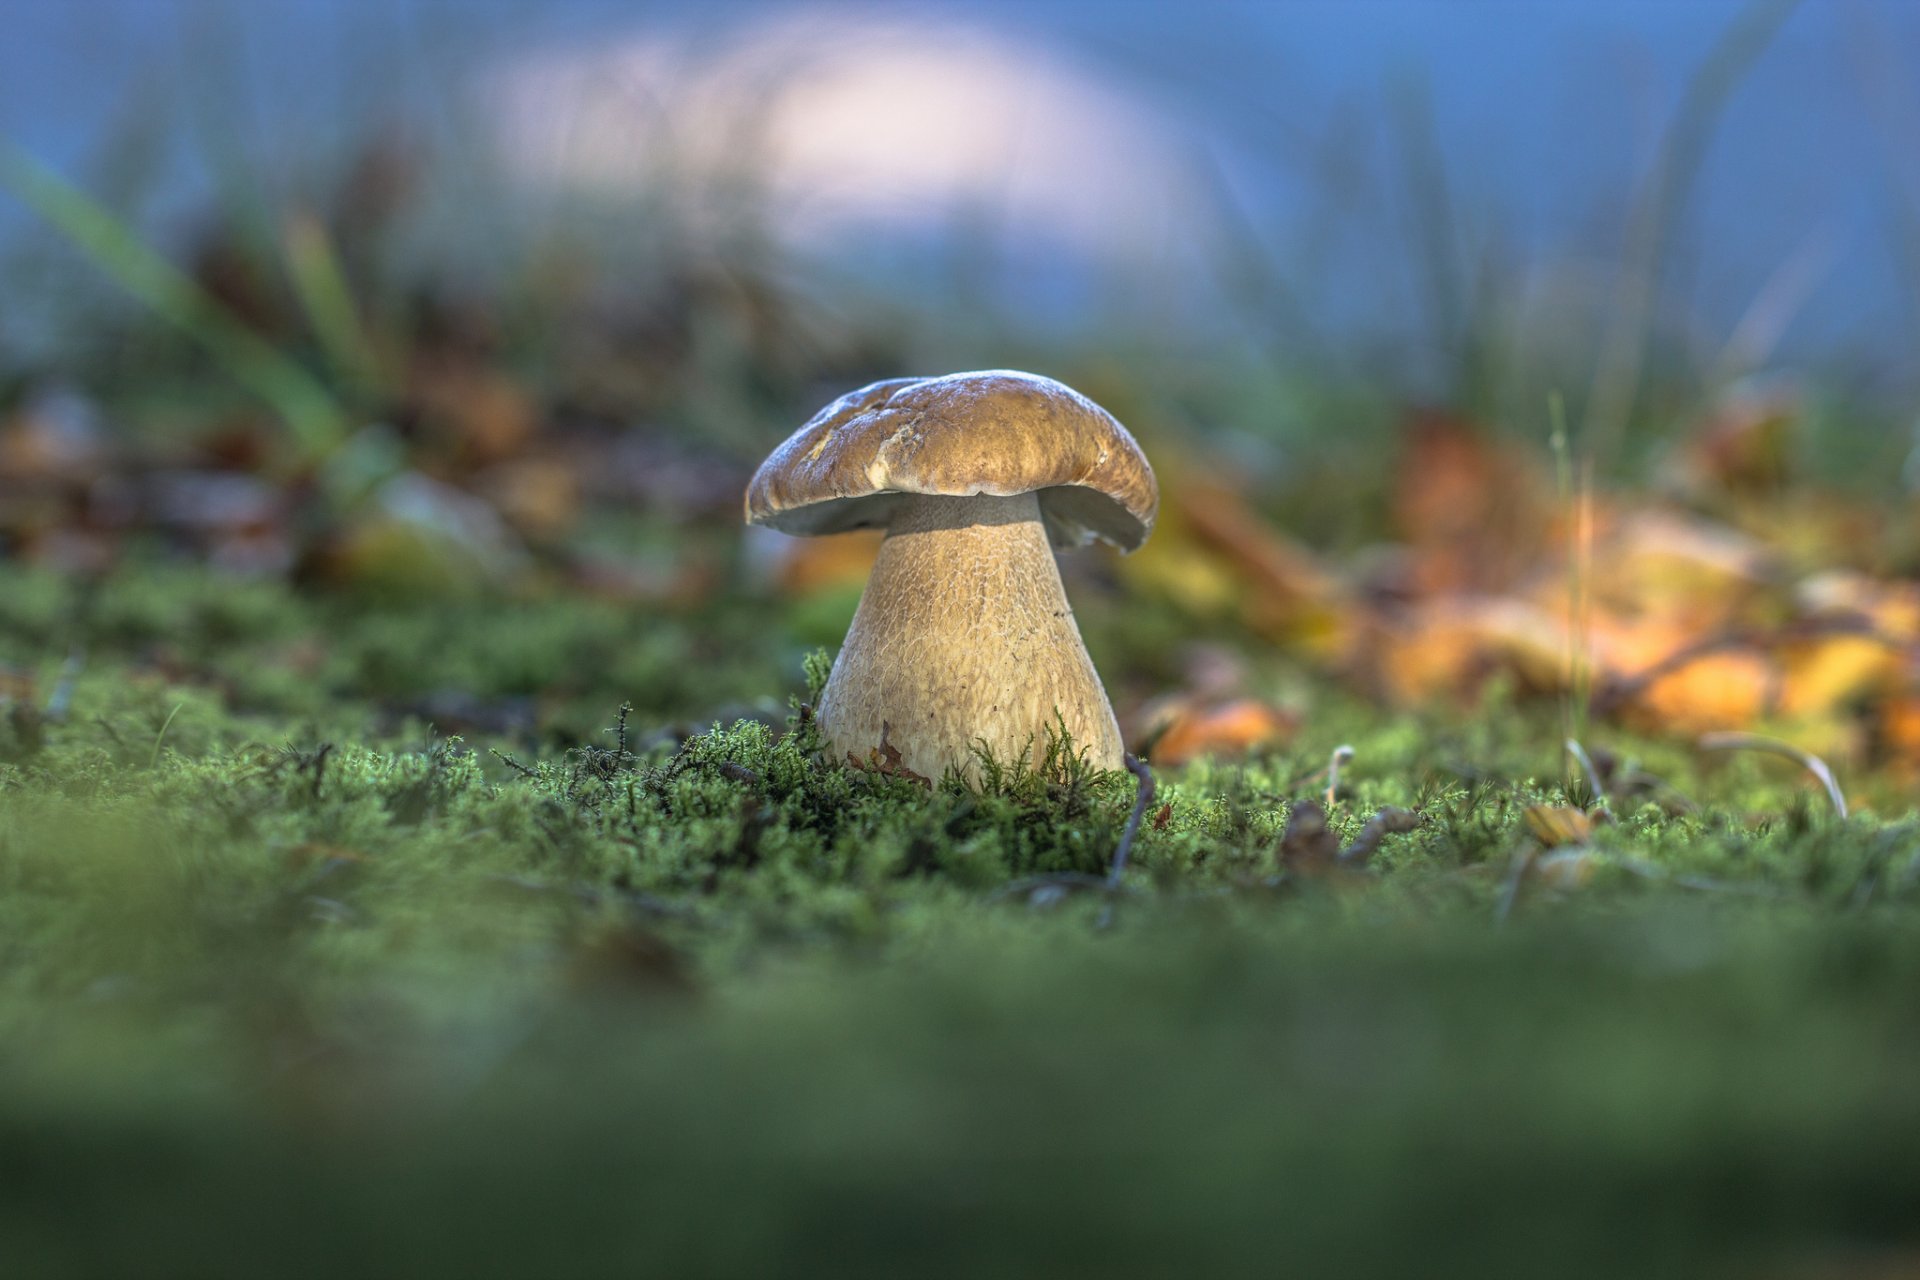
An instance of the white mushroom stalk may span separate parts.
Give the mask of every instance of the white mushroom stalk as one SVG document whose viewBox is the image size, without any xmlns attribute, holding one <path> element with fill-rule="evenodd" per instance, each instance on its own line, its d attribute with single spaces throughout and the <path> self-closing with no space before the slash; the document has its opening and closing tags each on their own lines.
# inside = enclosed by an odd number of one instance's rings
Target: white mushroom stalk
<svg viewBox="0 0 1920 1280">
<path fill-rule="evenodd" d="M 901 753 L 899 765 L 936 780 L 951 766 L 974 778 L 976 746 L 1008 764 L 1044 751 L 1048 734 L 1064 730 L 1074 747 L 1100 768 L 1120 768 L 1124 749 L 1116 718 L 1081 639 L 1033 493 L 1009 497 L 913 497 L 898 507 L 816 713 L 833 750 L 861 755 L 883 741 Z"/>
<path fill-rule="evenodd" d="M 1131 436 L 1104 410 L 1058 382 L 1024 373 L 991 371 L 876 383 L 833 402 L 772 454 L 755 475 L 746 498 L 747 521 L 803 535 L 882 526 L 889 532 L 819 705 L 817 717 L 832 753 L 864 760 L 881 747 L 895 765 L 934 780 L 953 770 L 976 783 L 981 749 L 1005 764 L 1043 759 L 1051 736 L 1064 730 L 1074 750 L 1099 768 L 1121 768 L 1124 749 L 1118 725 L 1065 597 L 1053 549 L 1100 538 L 1131 551 L 1149 534 L 1158 500 L 1151 469 Z"/>
</svg>

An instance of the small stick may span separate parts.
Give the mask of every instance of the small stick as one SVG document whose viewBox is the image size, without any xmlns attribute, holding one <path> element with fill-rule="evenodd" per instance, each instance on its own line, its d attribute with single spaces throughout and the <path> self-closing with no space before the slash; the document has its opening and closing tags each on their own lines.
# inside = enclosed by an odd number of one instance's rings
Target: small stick
<svg viewBox="0 0 1920 1280">
<path fill-rule="evenodd" d="M 1139 786 L 1134 806 L 1115 850 L 1107 883 L 1109 888 L 1117 888 L 1128 862 L 1131 848 L 1144 813 L 1151 803 L 1156 789 L 1155 779 L 1149 767 L 1138 758 L 1129 753 L 1123 756 L 1124 767 L 1139 779 Z"/>
<path fill-rule="evenodd" d="M 1325 806 L 1330 812 L 1335 802 L 1335 797 L 1339 784 L 1341 767 L 1352 762 L 1355 757 L 1355 749 L 1349 744 L 1342 744 L 1335 748 L 1330 757 L 1328 766 L 1326 771 L 1328 782 L 1325 794 Z"/>
<path fill-rule="evenodd" d="M 628 720 L 633 708 L 631 702 L 622 702 L 618 712 L 618 721 L 616 726 L 618 759 L 623 764 L 633 758 L 629 748 Z"/>
<path fill-rule="evenodd" d="M 313 777 L 311 787 L 311 798 L 316 801 L 320 798 L 324 775 L 328 759 L 334 750 L 334 745 L 331 741 L 320 745 L 312 759 Z"/>
<path fill-rule="evenodd" d="M 512 756 L 497 749 L 489 749 L 491 754 L 523 777 L 532 780 L 538 780 L 539 774 L 536 770 L 523 764 Z"/>
<path fill-rule="evenodd" d="M 1737 732 L 1715 732 L 1703 736 L 1698 743 L 1699 749 L 1712 751 L 1725 750 L 1752 750 L 1777 755 L 1797 762 L 1823 785 L 1838 817 L 1845 821 L 1849 815 L 1847 802 L 1829 766 L 1819 757 L 1789 743 L 1760 735 Z"/>
<path fill-rule="evenodd" d="M 1387 835 L 1405 833 L 1417 829 L 1423 820 L 1419 813 L 1394 806 L 1384 806 L 1369 820 L 1357 838 L 1336 857 L 1336 865 L 1342 868 L 1355 869 L 1364 867 Z"/>
</svg>

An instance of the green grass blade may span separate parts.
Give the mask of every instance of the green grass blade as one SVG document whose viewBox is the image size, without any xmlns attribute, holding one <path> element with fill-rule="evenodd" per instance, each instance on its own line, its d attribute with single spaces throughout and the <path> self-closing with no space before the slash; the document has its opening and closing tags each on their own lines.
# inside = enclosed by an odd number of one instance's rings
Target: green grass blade
<svg viewBox="0 0 1920 1280">
<path fill-rule="evenodd" d="M 346 416 L 335 398 L 307 369 L 242 324 L 188 276 L 143 242 L 113 214 L 9 139 L 0 139 L 0 185 L 49 222 L 104 272 L 163 319 L 177 327 L 205 349 L 236 381 L 272 406 L 292 432 L 303 453 L 313 458 L 327 455 L 346 435 Z"/>
<path fill-rule="evenodd" d="M 345 273 L 328 232 L 319 219 L 304 211 L 288 219 L 284 232 L 284 249 L 295 294 L 331 366 L 342 379 L 362 388 L 378 391 L 382 380 L 378 358 L 366 334 Z"/>
</svg>

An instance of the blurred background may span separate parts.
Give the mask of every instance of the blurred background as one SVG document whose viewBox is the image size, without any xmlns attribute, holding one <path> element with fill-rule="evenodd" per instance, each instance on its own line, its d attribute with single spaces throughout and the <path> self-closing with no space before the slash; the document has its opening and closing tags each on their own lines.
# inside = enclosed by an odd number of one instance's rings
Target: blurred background
<svg viewBox="0 0 1920 1280">
<path fill-rule="evenodd" d="M 1294 732 L 1325 679 L 1397 705 L 1512 692 L 1683 731 L 1779 720 L 1809 742 L 1879 764 L 1920 757 L 1913 488 L 1920 483 L 1920 8 L 1885 0 L 1561 4 L 1475 3 L 732 5 L 325 0 L 22 0 L 0 17 L 0 550 L 15 575 L 11 662 L 29 663 L 76 626 L 75 584 L 210 569 L 215 585 L 278 583 L 308 607 L 440 612 L 503 600 L 537 635 L 512 671 L 447 658 L 459 637 L 423 622 L 419 641 L 313 661 L 325 687 L 384 699 L 438 697 L 438 723 L 493 717 L 568 733 L 552 691 L 609 685 L 657 716 L 703 716 L 793 687 L 803 650 L 837 643 L 873 544 L 744 536 L 739 492 L 758 459 L 831 397 L 874 378 L 1006 365 L 1059 376 L 1106 404 L 1143 439 L 1168 491 L 1161 531 L 1138 557 L 1072 557 L 1069 584 L 1138 743 L 1241 748 Z M 561 598 L 603 610 L 591 641 L 544 621 Z"/>
</svg>

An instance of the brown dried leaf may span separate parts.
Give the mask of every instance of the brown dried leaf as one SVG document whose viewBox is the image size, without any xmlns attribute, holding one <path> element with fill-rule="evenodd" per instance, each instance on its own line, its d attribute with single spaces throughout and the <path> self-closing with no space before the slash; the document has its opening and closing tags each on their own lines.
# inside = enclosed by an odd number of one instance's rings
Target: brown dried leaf
<svg viewBox="0 0 1920 1280">
<path fill-rule="evenodd" d="M 1485 680 L 1496 675 L 1512 676 L 1522 693 L 1550 693 L 1565 688 L 1569 669 L 1565 626 L 1549 612 L 1523 600 L 1504 597 L 1452 596 L 1426 602 L 1373 632 L 1367 660 L 1372 677 L 1391 701 L 1417 705 L 1440 697 L 1473 701 Z"/>
<path fill-rule="evenodd" d="M 1879 708 L 1876 739 L 1880 751 L 1903 767 L 1910 776 L 1920 775 L 1920 691 L 1910 689 L 1885 701 Z"/>
<path fill-rule="evenodd" d="M 1204 617 L 1235 616 L 1272 639 L 1329 656 L 1337 653 L 1353 617 L 1348 588 L 1310 550 L 1288 538 L 1230 486 L 1202 474 L 1165 477 L 1162 504 L 1155 535 L 1140 551 L 1118 564 L 1119 571 L 1130 581 L 1188 613 Z"/>
<path fill-rule="evenodd" d="M 1177 702 L 1157 718 L 1165 727 L 1153 741 L 1152 756 L 1155 764 L 1173 768 L 1205 755 L 1227 756 L 1244 754 L 1259 747 L 1285 742 L 1299 730 L 1298 716 L 1255 699 L 1235 699 L 1220 706 L 1206 707 L 1191 701 Z"/>
<path fill-rule="evenodd" d="M 904 766 L 902 753 L 889 742 L 890 722 L 883 722 L 881 740 L 877 747 L 870 748 L 864 761 L 849 750 L 847 757 L 849 765 L 856 769 L 909 780 L 931 790 L 933 784 L 930 779 Z"/>
<path fill-rule="evenodd" d="M 1586 811 L 1568 806 L 1532 805 L 1524 810 L 1523 817 L 1530 832 L 1548 849 L 1588 844 L 1593 836 L 1594 822 Z"/>
<path fill-rule="evenodd" d="M 1792 475 L 1793 432 L 1801 414 L 1799 400 L 1788 389 L 1770 388 L 1729 397 L 1707 418 L 1683 451 L 1682 474 L 1693 489 L 1704 495 L 1732 493 L 1770 493 L 1782 487 Z"/>
<path fill-rule="evenodd" d="M 1410 585 L 1422 594 L 1507 589 L 1536 563 L 1550 524 L 1545 478 L 1535 460 L 1492 440 L 1484 428 L 1444 414 L 1428 412 L 1415 415 L 1405 433 L 1394 493 L 1394 513 L 1413 554 L 1408 565 Z"/>
</svg>

